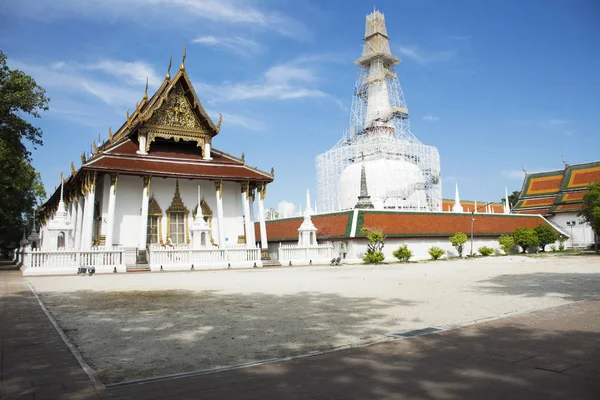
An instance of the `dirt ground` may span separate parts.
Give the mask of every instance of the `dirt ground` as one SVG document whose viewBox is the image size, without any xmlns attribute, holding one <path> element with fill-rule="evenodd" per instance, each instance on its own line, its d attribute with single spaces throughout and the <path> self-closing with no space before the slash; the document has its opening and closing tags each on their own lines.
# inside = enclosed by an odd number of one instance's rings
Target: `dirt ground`
<svg viewBox="0 0 600 400">
<path fill-rule="evenodd" d="M 516 313 L 541 309 L 600 296 L 600 257 L 590 256 L 533 257 L 512 256 L 450 261 L 373 266 L 309 267 L 167 273 L 147 273 L 67 277 L 32 277 L 28 279 L 59 324 L 105 384 L 295 355 L 342 346 L 363 344 L 389 339 L 386 334 L 430 327 L 444 329 Z"/>
</svg>

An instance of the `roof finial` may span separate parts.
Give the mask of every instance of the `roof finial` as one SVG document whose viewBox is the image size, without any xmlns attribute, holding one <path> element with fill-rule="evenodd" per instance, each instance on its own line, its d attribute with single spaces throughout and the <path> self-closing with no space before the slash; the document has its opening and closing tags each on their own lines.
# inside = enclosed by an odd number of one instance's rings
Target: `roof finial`
<svg viewBox="0 0 600 400">
<path fill-rule="evenodd" d="M 61 204 L 63 201 L 63 190 L 64 184 L 63 173 L 61 170 L 60 177 L 61 183 L 60 200 Z"/>
<path fill-rule="evenodd" d="M 222 121 L 223 117 L 222 119 L 222 115 L 220 112 L 220 115 L 218 123 L 216 127 L 216 129 L 217 135 L 220 131 Z"/>
<path fill-rule="evenodd" d="M 146 78 L 145 92 L 144 93 L 143 100 L 146 101 L 148 100 L 148 75 Z"/>
<path fill-rule="evenodd" d="M 524 167 L 522 163 L 521 167 L 525 174 L 526 176 L 527 174 L 527 172 Z"/>
<path fill-rule="evenodd" d="M 112 142 L 113 140 L 113 134 L 110 126 L 109 125 L 108 131 L 109 137 L 109 141 Z"/>
<path fill-rule="evenodd" d="M 568 167 L 569 165 L 562 155 L 561 156 L 562 162 L 564 163 L 565 167 Z"/>
<path fill-rule="evenodd" d="M 180 67 L 180 71 L 181 71 L 185 70 L 185 66 L 186 52 L 186 46 L 184 43 L 184 48 L 182 60 Z"/>
<path fill-rule="evenodd" d="M 172 64 L 172 55 L 171 53 L 168 67 L 168 70 L 166 74 L 165 79 L 169 80 L 170 78 L 170 72 Z"/>
</svg>

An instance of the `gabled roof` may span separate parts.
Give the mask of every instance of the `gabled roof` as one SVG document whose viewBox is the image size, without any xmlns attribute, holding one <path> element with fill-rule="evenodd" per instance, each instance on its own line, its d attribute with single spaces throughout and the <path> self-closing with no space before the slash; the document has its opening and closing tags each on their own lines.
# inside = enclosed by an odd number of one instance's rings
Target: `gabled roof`
<svg viewBox="0 0 600 400">
<path fill-rule="evenodd" d="M 519 200 L 512 211 L 519 214 L 532 214 L 549 215 L 562 212 L 577 212 L 581 205 L 583 197 L 591 183 L 600 179 L 600 161 L 579 164 L 566 165 L 565 169 L 538 173 L 526 174 Z"/>
<path fill-rule="evenodd" d="M 465 212 L 472 212 L 475 207 L 475 201 L 467 200 L 461 200 L 460 202 Z M 504 213 L 504 205 L 500 202 L 491 202 L 490 206 L 494 214 Z M 442 199 L 442 211 L 446 211 L 451 210 L 455 202 L 455 199 Z M 486 210 L 483 206 L 489 202 L 485 201 L 476 201 L 479 214 L 480 213 L 484 213 Z"/>
</svg>

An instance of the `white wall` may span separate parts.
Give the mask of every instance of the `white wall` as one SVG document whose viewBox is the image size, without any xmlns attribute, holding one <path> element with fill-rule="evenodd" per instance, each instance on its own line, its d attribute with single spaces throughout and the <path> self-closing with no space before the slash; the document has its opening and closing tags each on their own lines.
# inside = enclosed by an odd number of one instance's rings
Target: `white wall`
<svg viewBox="0 0 600 400">
<path fill-rule="evenodd" d="M 594 234 L 590 225 L 586 223 L 579 217 L 577 217 L 577 212 L 570 212 L 566 213 L 559 213 L 547 218 L 552 222 L 557 225 L 566 233 L 571 236 L 565 243 L 566 247 L 577 247 L 588 246 L 594 243 Z M 575 221 L 576 223 L 573 227 L 567 225 L 567 221 Z"/>
<path fill-rule="evenodd" d="M 225 245 L 233 245 L 237 244 L 238 236 L 244 235 L 244 213 L 241 198 L 241 184 L 236 182 L 223 182 L 223 200 L 225 232 Z"/>
<path fill-rule="evenodd" d="M 102 219 L 100 235 L 107 235 L 108 207 L 108 200 L 110 192 L 110 174 L 104 174 L 98 177 L 99 182 L 97 187 L 100 191 L 96 195 L 96 201 L 98 201 L 100 205 L 100 211 Z"/>
<path fill-rule="evenodd" d="M 414 254 L 410 261 L 427 260 L 431 258 L 428 251 L 432 246 L 436 246 L 446 251 L 446 253 L 442 258 L 454 257 L 458 255 L 457 251 L 451 244 L 448 237 L 442 237 L 438 238 L 409 238 L 405 239 L 397 238 L 386 238 L 383 250 L 386 262 L 398 261 L 391 253 L 404 244 L 407 244 L 408 248 Z M 348 240 L 348 252 L 346 256 L 345 262 L 362 262 L 362 259 L 367 250 L 368 241 L 365 239 Z M 478 249 L 483 246 L 489 247 L 494 249 L 496 254 L 504 254 L 500 248 L 497 238 L 474 238 L 473 245 L 473 253 L 479 255 Z M 463 257 L 470 253 L 470 239 L 464 244 Z"/>
<path fill-rule="evenodd" d="M 141 222 L 141 210 L 142 198 L 143 180 L 141 176 L 120 175 L 118 179 L 115 209 L 114 240 L 115 245 L 130 247 L 137 247 L 139 243 L 139 238 Z"/>
</svg>

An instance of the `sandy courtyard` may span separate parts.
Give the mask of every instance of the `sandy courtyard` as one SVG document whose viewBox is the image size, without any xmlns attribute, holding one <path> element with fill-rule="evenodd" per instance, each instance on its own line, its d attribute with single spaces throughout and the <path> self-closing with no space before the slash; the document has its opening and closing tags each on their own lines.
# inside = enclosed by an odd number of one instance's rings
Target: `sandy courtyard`
<svg viewBox="0 0 600 400">
<path fill-rule="evenodd" d="M 600 256 L 563 256 L 536 258 L 512 256 L 481 259 L 375 266 L 308 267 L 176 273 L 158 273 L 60 277 L 37 277 L 28 279 L 59 324 L 103 382 L 110 383 L 295 355 L 341 346 L 368 343 L 388 338 L 385 334 L 429 327 L 444 328 L 499 317 L 512 313 L 536 310 L 600 296 Z"/>
</svg>

